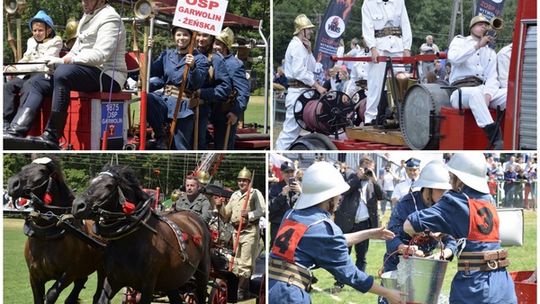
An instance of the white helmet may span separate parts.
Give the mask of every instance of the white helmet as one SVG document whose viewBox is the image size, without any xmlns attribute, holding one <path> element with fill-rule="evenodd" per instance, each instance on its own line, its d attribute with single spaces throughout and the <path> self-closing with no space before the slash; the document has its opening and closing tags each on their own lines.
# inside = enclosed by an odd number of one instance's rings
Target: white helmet
<svg viewBox="0 0 540 304">
<path fill-rule="evenodd" d="M 426 188 L 439 189 L 447 190 L 452 188 L 449 182 L 449 174 L 448 170 L 442 161 L 438 160 L 433 160 L 426 165 L 422 170 L 417 181 L 414 182 L 414 187 Z"/>
<path fill-rule="evenodd" d="M 321 161 L 313 164 L 305 171 L 302 183 L 302 192 L 293 209 L 304 209 L 318 204 L 326 200 L 341 194 L 349 189 L 350 187 L 344 180 L 342 176 L 336 168 L 330 163 Z"/>
<path fill-rule="evenodd" d="M 486 178 L 487 168 L 487 163 L 484 154 L 475 152 L 468 152 L 466 153 L 457 153 L 453 155 L 447 165 L 449 171 L 455 175 L 466 185 L 482 193 L 489 193 L 489 189 Z"/>
</svg>

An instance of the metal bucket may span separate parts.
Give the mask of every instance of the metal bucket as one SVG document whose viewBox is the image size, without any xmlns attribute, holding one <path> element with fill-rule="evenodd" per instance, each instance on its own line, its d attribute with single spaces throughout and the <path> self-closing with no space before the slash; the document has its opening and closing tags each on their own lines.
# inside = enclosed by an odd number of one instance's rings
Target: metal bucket
<svg viewBox="0 0 540 304">
<path fill-rule="evenodd" d="M 400 290 L 398 283 L 398 276 L 397 271 L 393 270 L 395 271 L 390 271 L 382 273 L 381 276 L 381 281 L 383 286 L 390 289 L 396 290 Z"/>
<path fill-rule="evenodd" d="M 415 257 L 411 257 L 405 258 L 400 256 L 400 261 L 398 265 L 398 282 L 401 291 L 407 294 L 406 299 L 407 303 L 437 304 L 443 283 L 448 261 L 428 259 Z"/>
</svg>

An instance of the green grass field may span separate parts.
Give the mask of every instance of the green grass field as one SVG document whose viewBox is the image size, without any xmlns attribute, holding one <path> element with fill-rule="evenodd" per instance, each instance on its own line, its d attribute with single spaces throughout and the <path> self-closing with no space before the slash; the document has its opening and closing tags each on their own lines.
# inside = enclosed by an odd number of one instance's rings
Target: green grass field
<svg viewBox="0 0 540 304">
<path fill-rule="evenodd" d="M 346 285 L 341 292 L 334 294 L 330 293 L 334 283 L 332 275 L 325 270 L 319 269 L 313 272 L 319 281 L 315 286 L 315 290 L 311 294 L 313 303 L 321 304 L 350 303 L 377 303 L 377 296 L 369 293 L 363 294 Z M 524 247 L 508 247 L 511 264 L 508 269 L 511 271 L 535 270 L 537 266 L 537 213 L 534 211 L 524 211 L 525 223 Z M 385 249 L 385 243 L 382 241 L 370 241 L 367 259 L 368 263 L 367 268 L 367 273 L 376 277 L 379 270 L 382 266 Z M 450 292 L 450 285 L 453 277 L 457 270 L 457 261 L 454 259 L 448 266 L 445 277 L 442 294 L 448 296 Z M 388 211 L 382 221 L 386 223 L 390 217 Z M 354 261 L 354 251 L 351 255 Z M 376 282 L 380 283 L 380 279 L 376 279 Z"/>
</svg>

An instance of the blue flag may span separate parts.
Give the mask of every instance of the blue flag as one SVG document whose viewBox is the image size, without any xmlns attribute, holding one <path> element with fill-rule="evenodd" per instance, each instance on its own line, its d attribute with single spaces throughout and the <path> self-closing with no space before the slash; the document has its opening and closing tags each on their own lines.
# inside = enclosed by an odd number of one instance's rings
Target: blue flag
<svg viewBox="0 0 540 304">
<path fill-rule="evenodd" d="M 331 0 L 328 6 L 319 28 L 315 45 L 314 55 L 317 61 L 322 64 L 324 71 L 334 66 L 334 62 L 330 60 L 332 55 L 336 55 L 340 40 L 342 35 L 345 31 L 348 20 L 353 6 L 356 0 Z"/>
</svg>

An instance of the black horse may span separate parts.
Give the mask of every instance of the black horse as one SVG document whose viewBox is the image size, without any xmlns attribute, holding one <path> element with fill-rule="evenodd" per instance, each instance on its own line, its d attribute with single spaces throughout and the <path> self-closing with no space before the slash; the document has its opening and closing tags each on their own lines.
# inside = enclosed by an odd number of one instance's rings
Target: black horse
<svg viewBox="0 0 540 304">
<path fill-rule="evenodd" d="M 98 285 L 94 298 L 94 303 L 97 303 L 103 281 L 103 250 L 92 247 L 86 242 L 78 238 L 68 230 L 57 225 L 61 215 L 70 213 L 74 196 L 66 184 L 59 164 L 54 160 L 45 157 L 37 159 L 22 168 L 20 172 L 8 179 L 8 193 L 15 199 L 22 197 L 32 200 L 34 210 L 25 220 L 24 230 L 27 237 L 24 253 L 30 276 L 30 282 L 35 304 L 42 303 L 55 303 L 62 290 L 74 281 L 74 287 L 64 303 L 78 303 L 79 292 L 83 289 L 90 274 L 98 269 Z M 83 225 L 81 221 L 77 228 L 90 235 L 92 222 Z M 45 283 L 51 280 L 56 281 L 45 295 Z"/>
<path fill-rule="evenodd" d="M 107 168 L 92 180 L 88 189 L 74 201 L 73 213 L 76 217 L 96 219 L 96 232 L 109 241 L 105 253 L 105 262 L 106 278 L 101 303 L 108 303 L 123 286 L 130 286 L 141 293 L 140 303 L 147 304 L 151 302 L 154 290 L 166 293 L 171 303 L 183 303 L 178 290 L 194 276 L 195 280 L 197 301 L 201 304 L 205 302 L 210 268 L 210 234 L 206 223 L 196 214 L 188 211 L 168 214 L 161 216 L 154 212 L 150 207 L 151 198 L 142 189 L 132 170 L 126 167 L 112 166 Z"/>
</svg>

